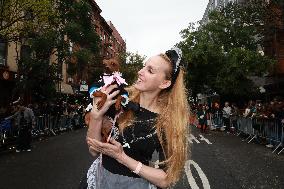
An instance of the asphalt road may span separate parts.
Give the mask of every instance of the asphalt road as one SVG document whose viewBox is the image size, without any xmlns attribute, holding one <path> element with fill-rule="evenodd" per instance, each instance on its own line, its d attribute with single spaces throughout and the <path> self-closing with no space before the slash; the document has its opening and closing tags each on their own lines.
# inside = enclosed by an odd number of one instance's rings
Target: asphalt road
<svg viewBox="0 0 284 189">
<path fill-rule="evenodd" d="M 182 189 L 186 188 L 199 189 L 280 189 L 284 189 L 284 154 L 278 155 L 271 153 L 271 150 L 266 148 L 262 145 L 252 143 L 247 144 L 239 137 L 221 132 L 212 132 L 206 135 L 200 136 L 198 130 L 193 127 L 192 135 L 188 136 L 188 141 L 191 145 L 191 158 L 187 161 L 182 179 L 176 184 L 175 189 Z M 85 137 L 86 129 L 81 129 L 39 141 L 33 142 L 33 148 L 32 152 L 23 152 L 19 153 L 11 152 L 0 153 L 0 189 L 74 189 L 78 188 L 80 180 L 92 162 L 92 158 L 89 154 L 85 141 Z"/>
</svg>

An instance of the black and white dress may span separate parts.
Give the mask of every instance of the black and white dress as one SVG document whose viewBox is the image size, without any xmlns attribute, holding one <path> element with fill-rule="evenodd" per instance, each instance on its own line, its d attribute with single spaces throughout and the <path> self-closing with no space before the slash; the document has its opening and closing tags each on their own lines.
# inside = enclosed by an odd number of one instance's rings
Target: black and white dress
<svg viewBox="0 0 284 189">
<path fill-rule="evenodd" d="M 125 128 L 123 133 L 119 133 L 117 128 L 116 136 L 113 136 L 116 140 L 122 144 L 125 153 L 132 158 L 139 161 L 145 165 L 150 165 L 150 163 L 156 160 L 163 161 L 164 159 L 164 154 L 162 148 L 158 139 L 156 128 L 154 127 L 158 114 L 150 111 L 144 108 L 140 107 L 134 114 L 135 118 L 131 126 Z M 105 155 L 101 155 L 95 160 L 89 169 L 87 174 L 86 185 L 86 189 L 118 189 L 116 188 L 125 189 L 152 189 L 157 188 L 146 180 L 138 175 L 133 173 L 132 171 L 114 159 L 110 157 Z M 157 152 L 156 157 L 152 157 L 155 151 Z"/>
</svg>

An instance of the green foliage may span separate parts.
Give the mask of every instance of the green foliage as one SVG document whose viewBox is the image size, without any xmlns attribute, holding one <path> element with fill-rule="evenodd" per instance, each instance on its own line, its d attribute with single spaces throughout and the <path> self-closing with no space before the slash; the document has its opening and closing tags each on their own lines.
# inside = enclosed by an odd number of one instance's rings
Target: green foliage
<svg viewBox="0 0 284 189">
<path fill-rule="evenodd" d="M 24 58 L 18 52 L 17 59 L 19 74 L 23 77 L 18 79 L 17 84 L 16 91 L 23 91 L 28 95 L 28 93 L 47 98 L 51 98 L 55 93 L 55 84 L 62 80 L 58 77 L 61 72 L 63 62 L 68 64 L 68 72 L 72 75 L 76 75 L 78 79 L 87 80 L 91 73 L 91 77 L 101 71 L 94 68 L 103 61 L 99 57 L 100 40 L 95 30 L 94 24 L 92 20 L 90 1 L 86 0 L 77 1 L 73 0 L 69 1 L 57 0 L 6 0 L 0 2 L 0 37 L 10 41 L 16 42 L 19 46 L 24 45 L 29 46 L 29 56 Z M 56 55 L 55 64 L 50 62 L 51 55 Z M 70 44 L 73 43 L 73 50 L 70 52 Z M 71 60 L 77 61 L 71 63 Z"/>
<path fill-rule="evenodd" d="M 82 0 L 80 1 L 59 1 L 59 8 L 60 16 L 64 24 L 62 27 L 62 32 L 68 36 L 68 40 L 74 44 L 77 48 L 71 52 L 69 56 L 69 60 L 65 61 L 68 65 L 68 73 L 72 75 L 76 74 L 78 78 L 81 78 L 89 81 L 94 78 L 94 75 L 99 75 L 100 69 L 96 69 L 97 65 L 103 61 L 99 57 L 100 45 L 100 41 L 99 37 L 96 32 L 94 25 L 92 22 L 91 6 L 87 0 Z M 77 63 L 72 62 L 71 64 L 71 58 L 75 59 Z M 87 71 L 87 74 L 83 75 L 81 74 Z"/>
<path fill-rule="evenodd" d="M 146 58 L 146 56 L 142 55 L 137 54 L 139 53 L 125 52 L 127 53 L 123 53 L 119 56 L 121 64 L 121 72 L 123 75 L 123 76 L 128 84 L 131 85 L 137 80 L 138 72 L 143 66 L 143 64 Z"/>
<path fill-rule="evenodd" d="M 56 90 L 55 85 L 57 79 L 56 75 L 57 71 L 57 64 L 51 64 L 49 60 L 51 54 L 52 54 L 55 43 L 50 43 L 50 39 L 52 42 L 54 38 L 54 33 L 48 31 L 48 32 L 38 35 L 23 41 L 22 48 L 25 47 L 26 51 L 25 55 L 26 56 L 22 55 L 18 62 L 18 73 L 21 77 L 19 79 L 17 83 L 16 91 L 32 97 L 34 99 L 42 100 L 43 99 L 49 99 L 55 97 Z"/>
<path fill-rule="evenodd" d="M 269 68 L 275 61 L 269 57 L 263 56 L 259 53 L 263 48 L 265 37 L 267 33 L 269 25 L 265 25 L 269 19 L 268 11 L 269 11 L 268 5 L 259 1 L 252 1 L 246 5 L 230 4 L 220 10 L 211 12 L 209 16 L 209 22 L 204 25 L 200 25 L 192 23 L 185 29 L 180 32 L 183 39 L 178 45 L 182 50 L 185 58 L 188 63 L 188 76 L 187 74 L 188 88 L 192 89 L 194 96 L 198 93 L 204 93 L 208 87 L 220 94 L 224 95 L 247 96 L 255 94 L 257 90 L 253 83 L 249 78 L 252 76 L 262 76 L 267 73 Z"/>
<path fill-rule="evenodd" d="M 0 3 L 0 36 L 8 41 L 14 41 L 15 39 L 19 39 L 19 37 L 25 37 L 29 36 L 31 32 L 37 31 L 38 32 L 44 30 L 51 20 L 56 21 L 56 13 L 54 4 L 55 0 L 40 0 L 42 1 L 34 0 L 2 0 Z"/>
</svg>

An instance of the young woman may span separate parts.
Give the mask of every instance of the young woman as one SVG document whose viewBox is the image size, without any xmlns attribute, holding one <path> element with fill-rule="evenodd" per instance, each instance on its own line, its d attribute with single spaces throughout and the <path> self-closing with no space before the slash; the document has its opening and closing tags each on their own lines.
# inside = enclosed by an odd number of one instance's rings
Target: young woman
<svg viewBox="0 0 284 189">
<path fill-rule="evenodd" d="M 95 108 L 91 111 L 90 120 L 87 136 L 87 141 L 90 152 L 96 159 L 88 172 L 87 180 L 88 188 L 117 189 L 131 189 L 166 188 L 174 184 L 179 178 L 184 166 L 188 153 L 188 149 L 186 139 L 187 134 L 189 110 L 183 78 L 185 72 L 180 68 L 181 54 L 180 49 L 172 49 L 163 54 L 151 57 L 146 63 L 144 67 L 138 72 L 138 80 L 130 91 L 130 98 L 132 102 L 137 104 L 137 108 L 125 112 L 119 117 L 118 126 L 118 130 L 108 143 L 101 142 L 101 129 L 103 125 L 109 124 L 104 115 L 110 106 L 116 102 L 112 98 L 118 94 L 118 91 L 111 93 L 116 86 L 112 85 L 104 89 L 103 92 L 108 95 L 105 105 L 99 111 Z M 151 166 L 151 162 L 154 151 L 157 151 L 159 155 L 159 163 L 156 167 Z M 95 105 L 99 99 L 95 98 L 93 104 Z"/>
</svg>

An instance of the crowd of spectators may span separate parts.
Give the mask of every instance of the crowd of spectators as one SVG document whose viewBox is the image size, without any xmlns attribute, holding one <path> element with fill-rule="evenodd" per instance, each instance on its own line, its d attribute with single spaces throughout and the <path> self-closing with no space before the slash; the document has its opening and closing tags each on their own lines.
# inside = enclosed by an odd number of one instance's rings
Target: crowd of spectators
<svg viewBox="0 0 284 189">
<path fill-rule="evenodd" d="M 53 101 L 37 102 L 31 103 L 25 105 L 33 111 L 35 116 L 48 115 L 69 115 L 75 113 L 77 113 L 82 114 L 86 105 L 88 99 L 84 98 L 74 99 L 67 96 L 68 97 L 61 97 Z M 9 106 L 5 106 L 5 107 L 1 106 L 0 109 L 0 119 L 3 120 L 4 118 L 9 116 L 13 114 L 17 111 L 15 106 L 12 101 Z"/>
<path fill-rule="evenodd" d="M 278 98 L 276 98 L 268 102 L 264 102 L 259 100 L 251 100 L 246 103 L 242 106 L 237 106 L 236 103 L 232 103 L 226 102 L 222 105 L 217 102 L 210 104 L 193 104 L 191 107 L 193 112 L 195 116 L 196 124 L 200 129 L 201 133 L 208 133 L 208 131 L 218 129 L 216 130 L 224 131 L 228 133 L 235 133 L 238 131 L 240 122 L 239 123 L 240 118 L 247 118 L 255 121 L 251 121 L 253 129 L 257 132 L 264 132 L 265 128 L 265 132 L 275 139 L 275 136 L 278 132 L 278 139 L 281 134 L 281 131 L 284 124 L 284 101 Z M 270 125 L 268 129 L 263 126 L 264 121 L 266 124 L 267 122 L 274 123 L 274 127 L 273 129 Z M 269 141 L 267 147 L 273 147 L 273 143 Z M 272 132 L 272 129 L 276 130 Z"/>
<path fill-rule="evenodd" d="M 238 106 L 234 103 L 230 104 L 229 102 L 225 102 L 223 106 L 219 105 L 221 104 L 217 102 L 210 104 L 212 105 L 206 104 L 196 104 L 198 105 L 193 104 L 191 107 L 193 112 L 196 114 L 203 109 L 204 110 L 206 110 L 206 114 L 205 118 L 209 119 L 210 118 L 208 114 L 212 115 L 214 114 L 220 116 L 218 117 L 223 117 L 223 121 L 225 126 L 229 125 L 229 121 L 228 118 L 232 119 L 233 118 L 234 119 L 240 116 L 251 118 L 257 117 L 258 118 L 277 119 L 283 121 L 284 117 L 284 101 L 282 100 L 278 100 L 276 98 L 269 102 L 264 102 L 257 100 L 255 101 L 251 100 L 248 102 L 243 106 Z"/>
<path fill-rule="evenodd" d="M 84 125 L 83 117 L 86 106 L 88 99 L 83 97 L 81 98 L 72 98 L 65 96 L 54 101 L 50 101 L 46 102 L 26 104 L 22 103 L 23 107 L 31 112 L 34 118 L 34 122 L 32 127 L 28 127 L 27 132 L 24 132 L 29 134 L 33 133 L 33 136 L 41 134 L 42 135 L 56 134 L 55 132 L 60 132 L 67 129 L 71 129 L 82 128 Z M 17 120 L 21 119 L 15 119 L 15 117 L 21 118 L 21 116 L 16 116 L 21 112 L 18 104 L 18 100 L 14 100 L 8 107 L 0 107 L 0 117 L 1 125 L 6 124 L 6 133 L 5 137 L 9 139 L 14 138 L 20 139 L 21 133 L 24 124 Z M 0 132 L 4 132 L 3 128 Z M 30 146 L 26 149 L 30 150 Z M 26 114 L 24 118 L 27 118 Z M 18 148 L 17 151 L 21 151 Z M 63 129 L 64 130 L 58 130 Z M 2 144 L 1 143 L 0 148 Z"/>
</svg>

